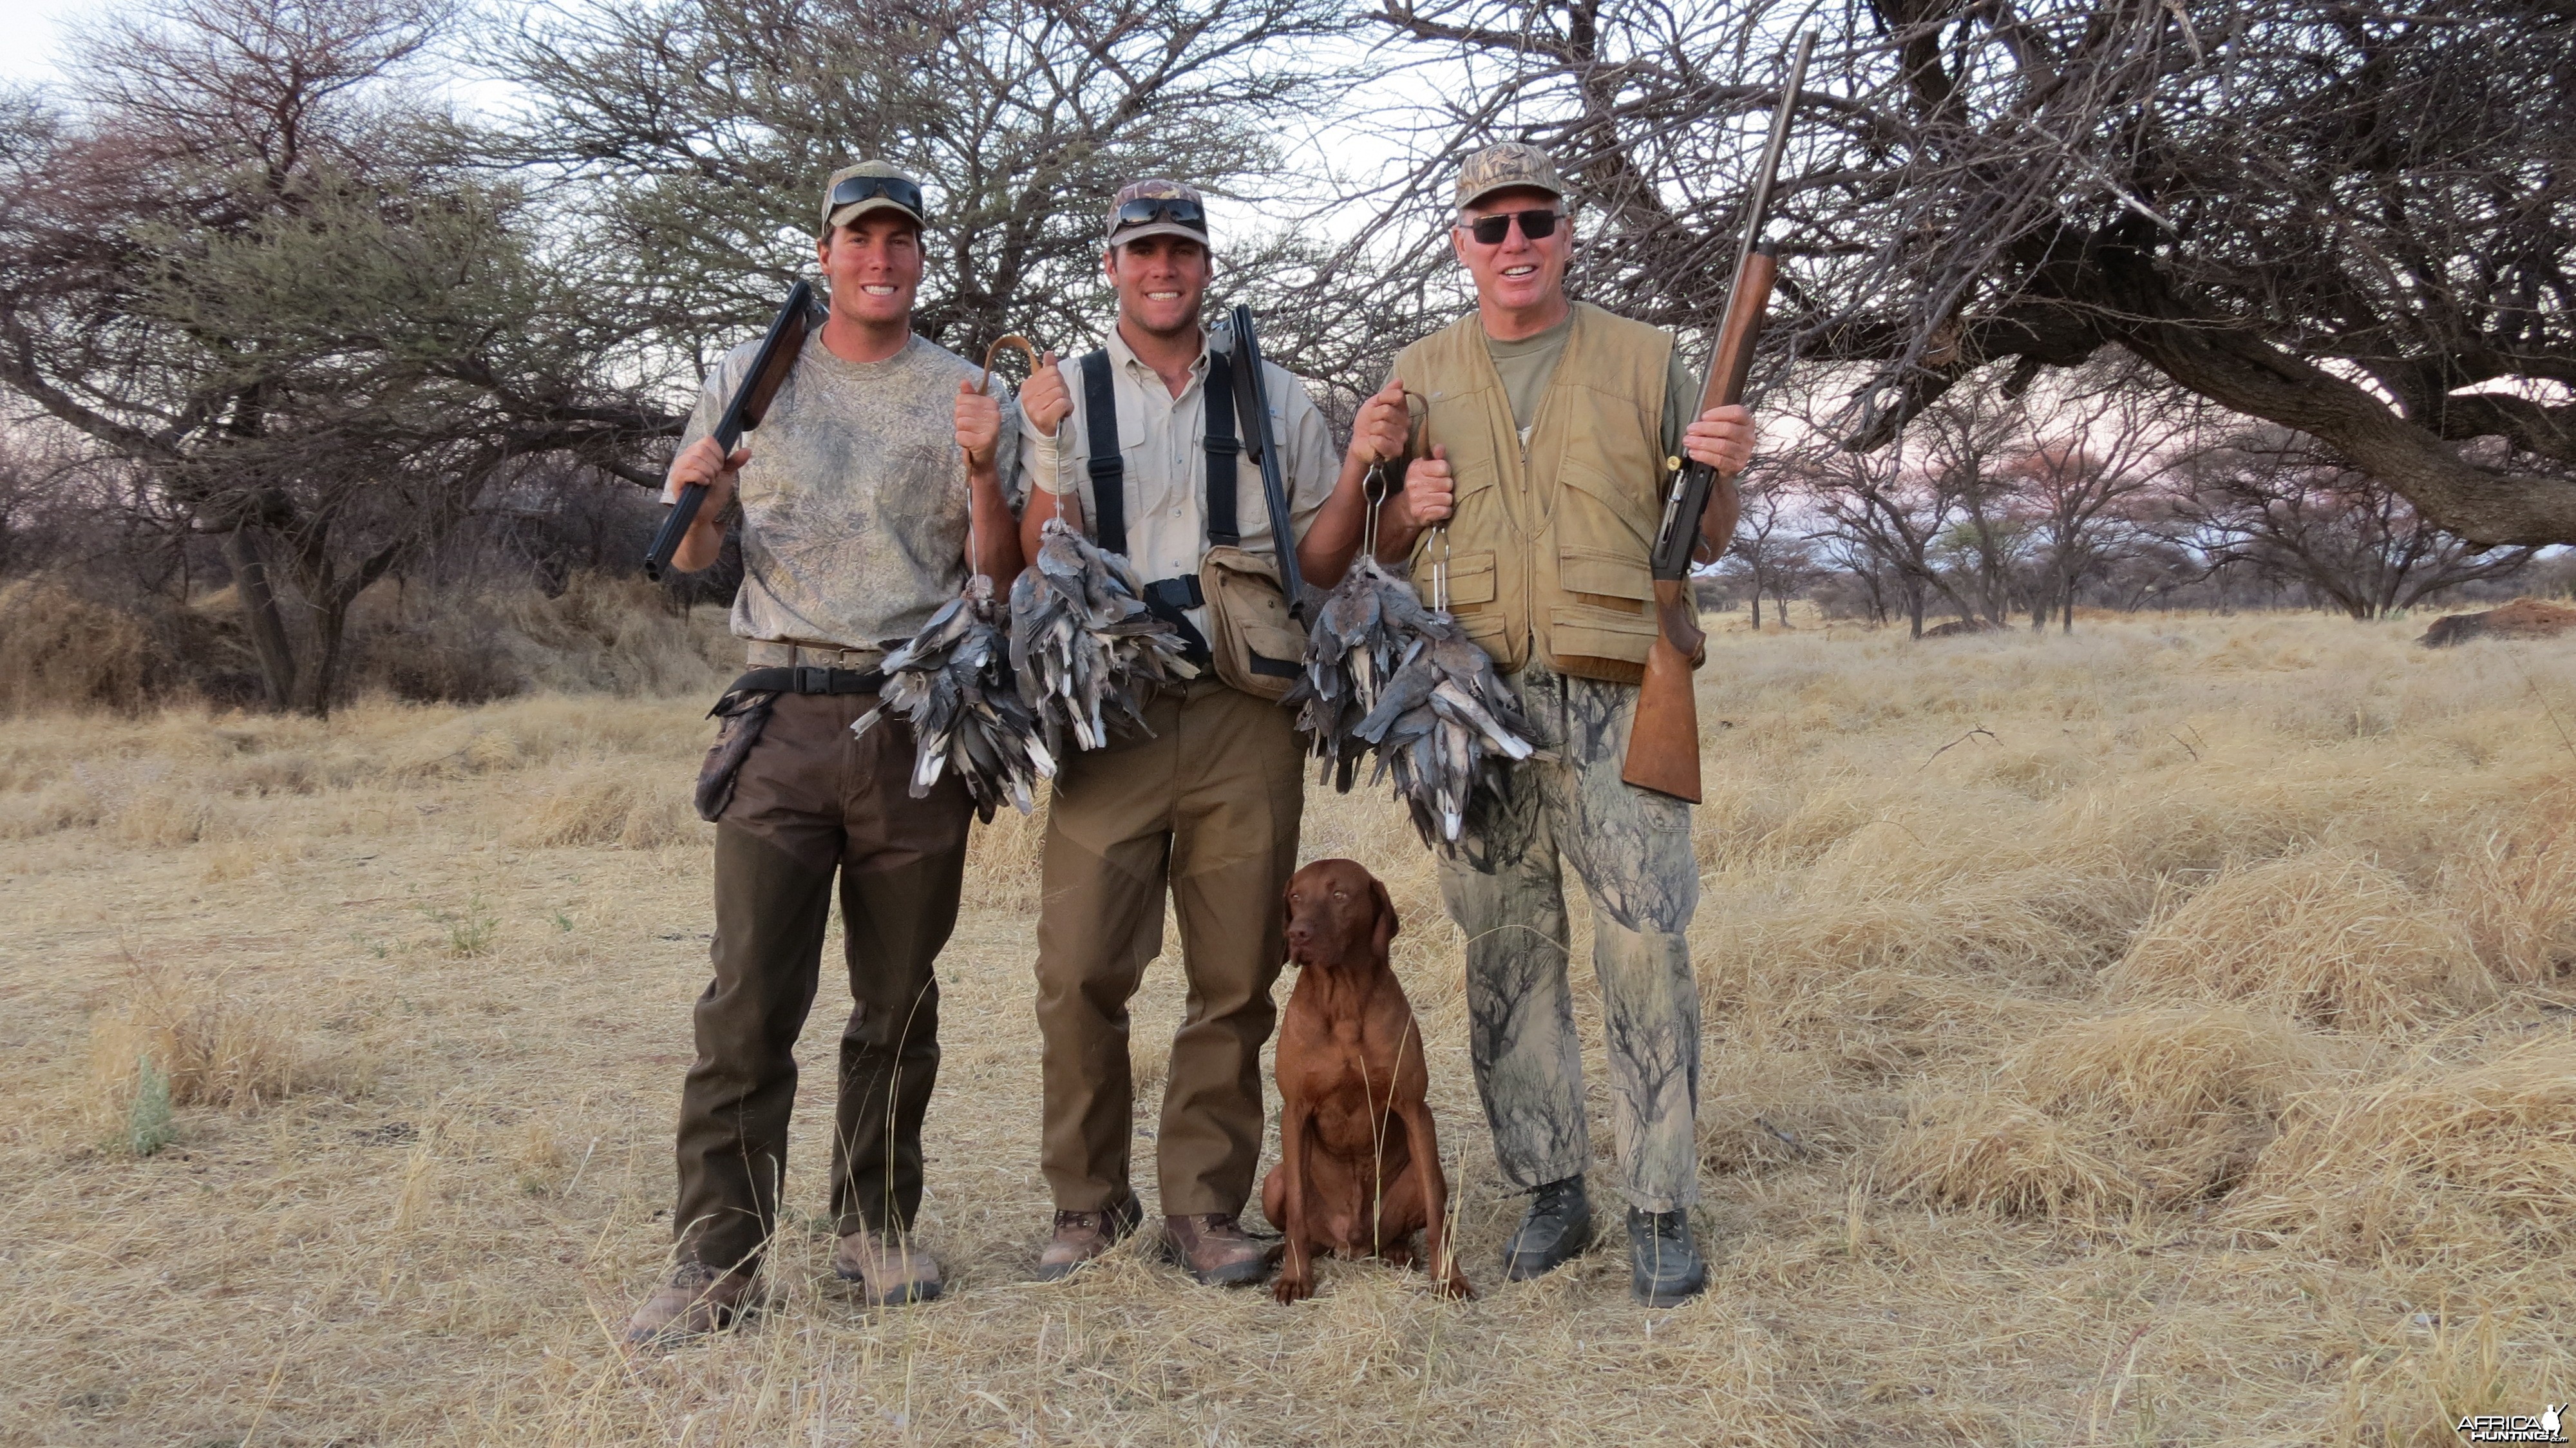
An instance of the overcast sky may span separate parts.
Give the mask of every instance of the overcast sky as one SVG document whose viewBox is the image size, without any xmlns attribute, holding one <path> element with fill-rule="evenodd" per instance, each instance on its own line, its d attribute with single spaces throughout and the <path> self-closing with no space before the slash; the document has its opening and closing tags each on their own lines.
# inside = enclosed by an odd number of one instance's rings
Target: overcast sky
<svg viewBox="0 0 2576 1448">
<path fill-rule="evenodd" d="M 52 77 L 60 20 L 101 9 L 96 0 L 0 0 L 0 80 L 22 83 L 40 82 Z"/>
</svg>

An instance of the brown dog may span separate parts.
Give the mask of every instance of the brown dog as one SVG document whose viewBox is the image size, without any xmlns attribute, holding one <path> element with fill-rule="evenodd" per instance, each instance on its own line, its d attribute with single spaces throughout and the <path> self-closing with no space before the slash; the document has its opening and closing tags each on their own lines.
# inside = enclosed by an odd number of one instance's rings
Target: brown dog
<svg viewBox="0 0 2576 1448">
<path fill-rule="evenodd" d="M 1288 958 L 1302 967 L 1279 1029 L 1276 1072 L 1282 1103 L 1282 1159 L 1263 1181 L 1263 1212 L 1285 1233 L 1285 1258 L 1272 1293 L 1283 1304 L 1312 1296 L 1316 1251 L 1347 1257 L 1378 1256 L 1400 1266 L 1413 1265 L 1412 1234 L 1421 1231 L 1437 1294 L 1458 1297 L 1475 1295 L 1447 1246 L 1447 1187 L 1427 1101 L 1427 1069 L 1414 1016 L 1387 959 L 1399 923 L 1384 885 L 1355 861 L 1315 861 L 1296 872 L 1285 895 Z"/>
</svg>

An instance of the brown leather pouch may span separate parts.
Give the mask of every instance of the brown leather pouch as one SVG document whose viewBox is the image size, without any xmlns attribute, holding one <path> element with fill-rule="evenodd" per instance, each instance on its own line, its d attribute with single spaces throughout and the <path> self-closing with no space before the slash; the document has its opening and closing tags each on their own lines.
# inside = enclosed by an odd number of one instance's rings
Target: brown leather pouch
<svg viewBox="0 0 2576 1448">
<path fill-rule="evenodd" d="M 716 741 L 705 756 L 698 778 L 693 802 L 700 819 L 715 823 L 729 804 L 740 768 L 763 731 L 777 695 L 775 691 L 732 691 L 721 697 L 708 716 L 722 720 Z"/>
<path fill-rule="evenodd" d="M 1285 695 L 1301 672 L 1306 635 L 1290 613 L 1273 563 L 1232 546 L 1210 548 L 1201 564 L 1200 583 L 1210 617 L 1209 646 L 1218 677 L 1234 689 L 1275 702 Z"/>
</svg>

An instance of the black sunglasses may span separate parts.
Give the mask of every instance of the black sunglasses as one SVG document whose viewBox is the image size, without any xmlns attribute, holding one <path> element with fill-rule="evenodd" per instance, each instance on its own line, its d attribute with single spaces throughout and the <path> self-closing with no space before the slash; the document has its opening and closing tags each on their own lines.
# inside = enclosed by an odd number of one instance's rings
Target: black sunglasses
<svg viewBox="0 0 2576 1448">
<path fill-rule="evenodd" d="M 911 181 L 895 177 L 854 176 L 845 178 L 834 186 L 830 194 L 830 205 L 832 209 L 881 196 L 908 210 L 918 219 L 926 216 L 921 188 Z"/>
<path fill-rule="evenodd" d="M 1137 226 L 1166 222 L 1177 224 L 1205 235 L 1208 229 L 1203 208 L 1199 202 L 1183 198 L 1140 198 L 1121 204 L 1113 215 L 1109 233 L 1113 238 L 1121 231 Z"/>
<path fill-rule="evenodd" d="M 1494 245 L 1503 243 L 1515 218 L 1519 221 L 1522 235 L 1533 242 L 1554 234 L 1565 213 L 1551 209 L 1528 209 L 1522 211 L 1487 215 L 1470 222 L 1459 223 L 1479 244 Z"/>
</svg>

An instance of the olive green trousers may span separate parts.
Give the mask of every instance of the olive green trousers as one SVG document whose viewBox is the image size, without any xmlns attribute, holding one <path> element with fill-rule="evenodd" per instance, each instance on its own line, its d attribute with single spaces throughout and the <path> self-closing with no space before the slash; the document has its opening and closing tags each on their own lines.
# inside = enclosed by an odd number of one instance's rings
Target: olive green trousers
<svg viewBox="0 0 2576 1448">
<path fill-rule="evenodd" d="M 682 1258 L 722 1270 L 749 1270 L 775 1229 L 798 1073 L 792 1053 L 818 991 L 820 957 L 837 877 L 845 934 L 845 965 L 855 1003 L 841 1032 L 830 1194 L 837 1232 L 908 1227 L 924 1192 L 920 1132 L 939 1064 L 935 961 L 956 923 L 972 805 L 953 774 L 916 801 L 907 792 L 915 745 L 909 727 L 889 719 L 854 738 L 849 725 L 878 702 L 874 697 L 785 694 L 745 760 L 716 831 L 713 978 L 694 1009 L 696 1058 L 684 1081 L 679 1122 L 677 1232 Z"/>
</svg>

